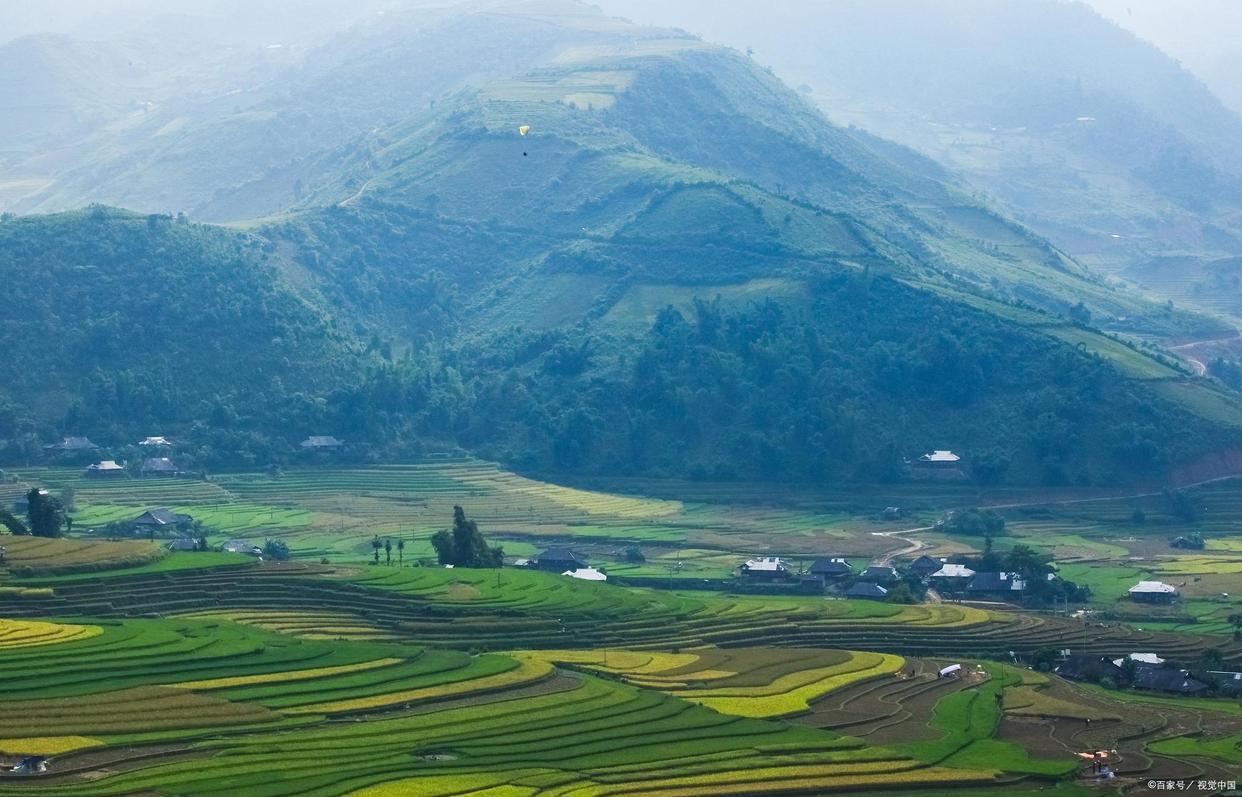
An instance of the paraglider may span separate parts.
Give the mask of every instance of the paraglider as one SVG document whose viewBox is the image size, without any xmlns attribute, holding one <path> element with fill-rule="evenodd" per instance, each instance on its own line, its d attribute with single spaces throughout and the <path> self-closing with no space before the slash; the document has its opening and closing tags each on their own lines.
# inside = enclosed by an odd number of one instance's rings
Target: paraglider
<svg viewBox="0 0 1242 797">
<path fill-rule="evenodd" d="M 530 131 L 530 125 L 521 125 L 518 129 L 519 135 L 522 137 L 526 137 Z M 523 150 L 523 157 L 527 156 L 527 152 Z"/>
</svg>

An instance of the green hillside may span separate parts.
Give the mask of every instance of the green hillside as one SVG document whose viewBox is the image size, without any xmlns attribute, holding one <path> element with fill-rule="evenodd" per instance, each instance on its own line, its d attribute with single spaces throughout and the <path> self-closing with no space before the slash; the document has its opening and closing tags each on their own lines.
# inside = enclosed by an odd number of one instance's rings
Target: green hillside
<svg viewBox="0 0 1242 797">
<path fill-rule="evenodd" d="M 139 454 L 124 447 L 152 432 L 177 437 L 182 468 L 287 463 L 308 434 L 333 434 L 351 443 L 343 458 L 394 458 L 459 447 L 537 471 L 810 481 L 899 479 L 903 460 L 936 446 L 962 450 L 985 480 L 1086 483 L 1161 480 L 1177 465 L 1234 444 L 1242 419 L 1238 401 L 1148 345 L 1097 331 L 1164 337 L 1218 334 L 1215 323 L 1110 287 L 1040 237 L 966 194 L 933 164 L 910 151 L 832 124 L 753 60 L 680 33 L 633 27 L 572 4 L 533 4 L 503 14 L 519 21 L 505 28 L 491 12 L 443 17 L 386 33 L 407 49 L 482 30 L 528 44 L 538 67 L 505 61 L 482 72 L 514 71 L 505 78 L 465 77 L 450 64 L 432 81 L 465 86 L 298 167 L 318 176 L 282 214 L 224 230 L 104 210 L 7 220 L 0 229 L 0 264 L 22 282 L 1 340 L 12 364 L 4 438 L 8 460 L 25 461 L 48 439 L 87 433 L 122 458 Z M 386 72 L 394 53 L 365 49 L 366 37 L 295 81 L 307 97 L 330 103 L 337 88 Z M 188 131 L 184 143 L 207 147 L 212 139 Z"/>
</svg>

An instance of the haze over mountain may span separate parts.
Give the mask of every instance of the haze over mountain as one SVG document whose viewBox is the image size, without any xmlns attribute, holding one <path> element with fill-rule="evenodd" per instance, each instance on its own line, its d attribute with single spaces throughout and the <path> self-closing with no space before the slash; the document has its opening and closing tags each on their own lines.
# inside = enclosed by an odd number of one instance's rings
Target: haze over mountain
<svg viewBox="0 0 1242 797">
<path fill-rule="evenodd" d="M 0 222 L 0 275 L 19 287 L 0 320 L 0 340 L 16 367 L 0 422 L 9 457 L 31 457 L 43 438 L 82 432 L 114 445 L 156 428 L 187 440 L 198 464 L 282 462 L 304 435 L 330 433 L 354 441 L 356 455 L 385 459 L 455 445 L 534 470 L 796 480 L 899 478 L 903 458 L 946 444 L 972 455 L 984 479 L 1084 483 L 1160 479 L 1237 441 L 1242 407 L 1235 395 L 1142 340 L 1226 336 L 1226 326 L 1111 286 L 1051 242 L 975 195 L 975 172 L 826 119 L 811 103 L 745 54 L 669 29 L 639 27 L 570 1 L 389 9 L 273 45 L 253 35 L 222 50 L 217 33 L 162 17 L 105 42 L 43 36 L 16 38 L 0 50 L 31 77 L 9 90 L 3 201 L 23 214 L 110 203 L 145 215 L 101 208 Z M 1178 95 L 1181 72 L 1148 90 L 1166 116 L 1184 104 L 1215 115 L 1174 141 L 1215 154 L 1233 121 L 1221 107 Z M 1172 179 L 1152 174 L 1165 202 L 1201 220 Z M 968 127 L 985 110 L 964 96 L 953 111 Z M 57 103 L 22 104 L 26 82 Z M 1134 174 L 1123 190 L 1159 193 Z M 231 231 L 196 225 L 191 220 L 230 221 Z M 1145 105 L 1109 99 L 1129 113 Z"/>
<path fill-rule="evenodd" d="M 1054 0 L 976 0 L 941 5 L 905 0 L 810 2 L 803 0 L 733 3 L 728 14 L 707 3 L 658 4 L 642 0 L 616 0 L 608 9 L 643 20 L 682 25 L 711 39 L 754 49 L 756 59 L 808 93 L 832 120 L 863 127 L 929 155 L 1087 265 L 1143 283 L 1159 293 L 1237 315 L 1242 303 L 1224 271 L 1242 251 L 1242 167 L 1236 142 L 1242 139 L 1242 120 L 1172 58 L 1096 14 L 1085 5 Z M 1200 16 L 1229 32 L 1228 16 Z M 1178 280 L 1182 268 L 1191 268 L 1191 280 Z M 1177 13 L 1193 17 L 1193 11 L 1179 4 Z"/>
</svg>

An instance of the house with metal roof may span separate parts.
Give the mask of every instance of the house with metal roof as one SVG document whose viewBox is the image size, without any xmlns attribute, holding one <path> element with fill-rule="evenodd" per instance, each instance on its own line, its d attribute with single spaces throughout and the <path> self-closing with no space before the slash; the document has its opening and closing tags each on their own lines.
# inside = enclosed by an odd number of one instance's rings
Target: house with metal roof
<svg viewBox="0 0 1242 797">
<path fill-rule="evenodd" d="M 1166 604 L 1174 601 L 1177 596 L 1176 587 L 1160 581 L 1141 581 L 1128 590 L 1128 596 L 1132 601 L 1144 603 Z"/>
<path fill-rule="evenodd" d="M 791 577 L 791 572 L 786 562 L 778 557 L 761 557 L 744 562 L 738 569 L 739 575 L 745 579 L 760 581 L 774 581 L 785 580 Z"/>
<path fill-rule="evenodd" d="M 930 578 L 937 579 L 968 579 L 972 578 L 976 575 L 975 571 L 964 565 L 955 563 L 943 563 L 939 570 L 931 574 Z"/>
</svg>

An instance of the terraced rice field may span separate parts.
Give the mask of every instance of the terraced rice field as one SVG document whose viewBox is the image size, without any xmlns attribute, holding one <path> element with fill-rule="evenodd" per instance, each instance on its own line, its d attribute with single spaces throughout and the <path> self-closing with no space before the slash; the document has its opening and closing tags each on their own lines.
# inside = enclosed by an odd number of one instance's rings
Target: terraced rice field
<svg viewBox="0 0 1242 797">
<path fill-rule="evenodd" d="M 4 537 L 5 559 L 9 571 L 27 575 L 84 572 L 136 566 L 156 561 L 166 553 L 164 548 L 148 541 L 101 541 L 63 538 L 55 539 L 27 536 L 9 536 Z"/>
<path fill-rule="evenodd" d="M 689 654 L 639 653 L 628 651 L 550 651 L 533 654 L 544 660 L 560 664 L 572 663 L 597 671 L 616 674 L 633 684 L 663 691 L 728 714 L 751 717 L 780 717 L 807 711 L 810 703 L 833 691 L 855 683 L 893 676 L 904 665 L 904 659 L 897 655 L 844 651 L 742 648 L 727 650 L 712 649 Z"/>
</svg>

